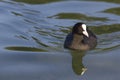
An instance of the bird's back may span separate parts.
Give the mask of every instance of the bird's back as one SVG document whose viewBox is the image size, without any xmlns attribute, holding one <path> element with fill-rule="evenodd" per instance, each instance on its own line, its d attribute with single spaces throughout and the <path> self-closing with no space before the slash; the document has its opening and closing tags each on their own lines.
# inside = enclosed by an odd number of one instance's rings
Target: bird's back
<svg viewBox="0 0 120 80">
<path fill-rule="evenodd" d="M 66 38 L 64 44 L 64 48 L 69 48 L 69 47 L 71 44 L 73 40 L 73 36 L 72 33 L 69 33 Z"/>
</svg>

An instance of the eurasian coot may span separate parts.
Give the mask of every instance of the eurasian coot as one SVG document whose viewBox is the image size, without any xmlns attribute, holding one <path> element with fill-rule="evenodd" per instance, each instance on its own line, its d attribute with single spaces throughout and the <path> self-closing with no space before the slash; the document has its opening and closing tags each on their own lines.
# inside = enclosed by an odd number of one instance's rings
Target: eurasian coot
<svg viewBox="0 0 120 80">
<path fill-rule="evenodd" d="M 69 33 L 66 38 L 64 43 L 64 47 L 66 48 L 78 50 L 87 50 L 94 49 L 96 47 L 97 43 L 97 38 L 95 34 L 90 30 L 88 29 L 84 23 L 80 22 L 78 23 L 77 23 L 73 26 L 72 30 L 73 31 Z"/>
</svg>

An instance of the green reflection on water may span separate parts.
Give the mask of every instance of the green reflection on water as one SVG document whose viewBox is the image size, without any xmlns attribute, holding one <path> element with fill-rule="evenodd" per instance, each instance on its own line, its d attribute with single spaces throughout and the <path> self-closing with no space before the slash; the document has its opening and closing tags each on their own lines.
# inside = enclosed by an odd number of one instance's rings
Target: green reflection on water
<svg viewBox="0 0 120 80">
<path fill-rule="evenodd" d="M 81 20 L 94 21 L 98 20 L 99 21 L 104 21 L 109 20 L 105 18 L 91 17 L 87 16 L 83 14 L 77 13 L 59 13 L 59 14 L 49 17 L 50 18 L 54 17 L 60 19 L 77 19 Z"/>
<path fill-rule="evenodd" d="M 120 31 L 120 24 L 111 24 L 113 25 L 108 25 L 94 26 L 88 26 L 88 28 L 94 32 L 94 33 L 99 34 L 97 35 L 109 33 L 116 32 Z M 73 26 L 69 27 L 69 29 L 64 30 L 63 28 L 61 31 L 67 34 L 68 33 L 69 33 L 72 28 L 72 27 Z"/>
<path fill-rule="evenodd" d="M 118 8 L 111 8 L 104 11 L 103 12 L 111 13 L 115 14 L 120 15 L 120 7 L 116 7 Z"/>
<path fill-rule="evenodd" d="M 87 67 L 86 69 L 83 63 L 83 57 L 85 56 L 85 52 L 81 51 L 71 51 L 72 59 L 72 67 L 74 72 L 78 75 L 83 75 L 87 69 Z"/>
<path fill-rule="evenodd" d="M 41 42 L 41 41 L 34 37 L 31 38 L 36 42 L 36 43 L 45 47 L 49 47 L 49 46 Z"/>
<path fill-rule="evenodd" d="M 11 13 L 17 16 L 24 16 L 22 14 L 12 11 Z"/>
<path fill-rule="evenodd" d="M 27 47 L 19 46 L 20 47 L 16 46 L 9 46 L 11 47 L 6 47 L 4 48 L 8 50 L 19 51 L 26 51 L 39 52 L 46 52 L 48 51 L 38 48 L 31 47 Z"/>
<path fill-rule="evenodd" d="M 119 43 L 118 45 L 106 48 L 102 49 L 102 51 L 108 51 L 119 48 L 120 47 Z"/>
<path fill-rule="evenodd" d="M 120 0 L 90 0 L 93 1 L 99 1 L 110 2 L 116 3 L 120 3 Z"/>
<path fill-rule="evenodd" d="M 58 1 L 60 0 L 12 0 L 18 2 L 22 2 L 30 4 L 41 4 L 53 2 Z"/>
<path fill-rule="evenodd" d="M 91 30 L 97 34 L 102 34 L 109 33 L 116 32 L 120 31 L 120 24 L 114 24 L 112 25 L 104 25 L 96 27 L 89 27 Z"/>
</svg>

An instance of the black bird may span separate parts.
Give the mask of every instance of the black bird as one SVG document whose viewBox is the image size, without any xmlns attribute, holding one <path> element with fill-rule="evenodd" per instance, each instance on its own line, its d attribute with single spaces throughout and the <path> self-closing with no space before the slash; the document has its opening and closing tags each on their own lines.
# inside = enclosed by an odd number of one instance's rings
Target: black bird
<svg viewBox="0 0 120 80">
<path fill-rule="evenodd" d="M 80 22 L 81 23 L 77 23 L 73 26 L 72 31 L 72 32 L 68 34 L 65 40 L 64 44 L 64 48 L 67 48 L 77 50 L 84 50 L 82 51 L 93 49 L 96 47 L 97 43 L 97 38 L 95 34 L 90 30 L 88 29 L 84 23 Z"/>
</svg>

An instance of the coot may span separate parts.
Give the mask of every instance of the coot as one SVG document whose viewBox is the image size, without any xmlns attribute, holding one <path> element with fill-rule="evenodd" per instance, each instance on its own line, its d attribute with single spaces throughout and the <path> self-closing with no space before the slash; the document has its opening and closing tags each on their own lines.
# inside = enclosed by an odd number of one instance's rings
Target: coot
<svg viewBox="0 0 120 80">
<path fill-rule="evenodd" d="M 66 38 L 64 44 L 64 48 L 66 48 L 78 50 L 87 50 L 94 49 L 96 47 L 97 43 L 97 38 L 95 34 L 90 30 L 88 29 L 84 23 L 80 22 L 78 23 L 77 23 L 73 26 L 72 30 L 73 31 L 69 33 Z"/>
</svg>

